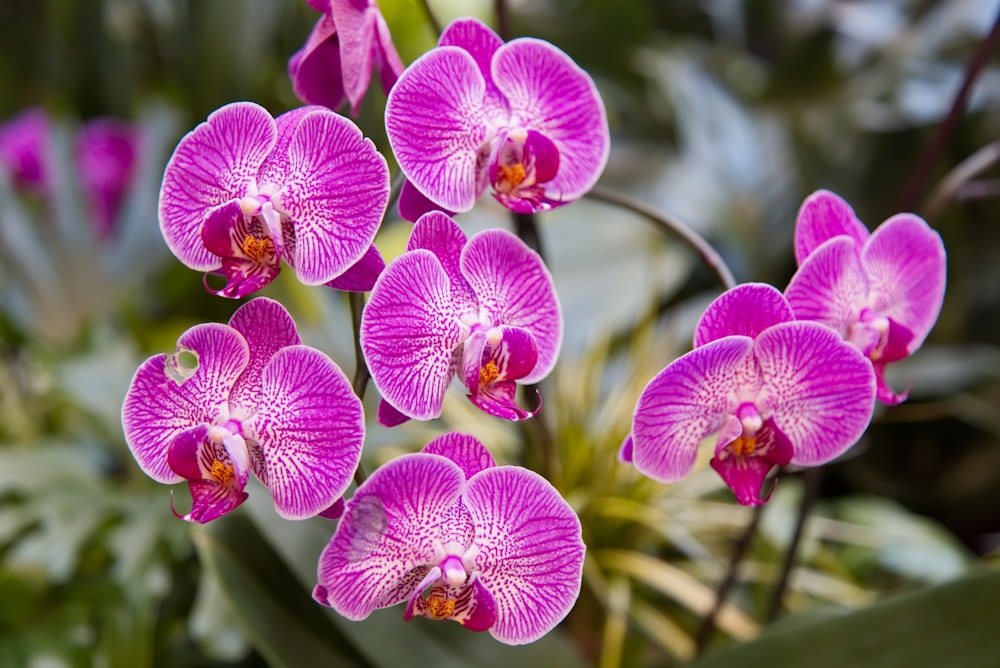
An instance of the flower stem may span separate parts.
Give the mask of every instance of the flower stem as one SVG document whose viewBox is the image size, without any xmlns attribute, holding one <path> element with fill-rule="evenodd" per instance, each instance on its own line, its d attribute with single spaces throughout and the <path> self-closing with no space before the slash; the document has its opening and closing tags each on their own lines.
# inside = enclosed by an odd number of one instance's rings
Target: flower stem
<svg viewBox="0 0 1000 668">
<path fill-rule="evenodd" d="M 495 0 L 494 6 L 497 22 L 497 32 L 501 39 L 506 42 L 510 37 L 510 29 L 509 12 L 506 0 Z"/>
<path fill-rule="evenodd" d="M 543 409 L 531 419 L 521 423 L 522 429 L 529 447 L 526 452 L 526 460 L 531 460 L 528 465 L 549 480 L 554 482 L 558 473 L 558 459 L 555 449 L 555 441 L 547 417 L 547 412 Z M 545 257 L 534 214 L 512 212 L 512 218 L 516 235 L 545 261 Z M 524 394 L 530 398 L 529 410 L 535 410 L 541 400 L 540 384 L 524 385 Z"/>
<path fill-rule="evenodd" d="M 712 270 L 726 289 L 730 289 L 736 285 L 733 274 L 719 254 L 704 238 L 686 225 L 657 211 L 645 204 L 623 194 L 596 185 L 585 196 L 589 198 L 629 210 L 645 218 L 682 241 L 700 256 L 705 264 Z"/>
<path fill-rule="evenodd" d="M 752 543 L 764 506 L 759 504 L 753 508 L 751 518 L 734 545 L 733 550 L 725 576 L 720 582 L 716 590 L 714 605 L 702 621 L 695 638 L 695 657 L 701 656 L 708 646 L 715 628 L 715 621 L 737 579 L 738 570 Z"/>
<path fill-rule="evenodd" d="M 910 211 L 916 206 L 918 199 L 925 189 L 932 170 L 941 157 L 965 107 L 974 82 L 989 60 L 989 56 L 1000 40 L 1000 12 L 997 17 L 990 32 L 983 40 L 967 65 L 961 85 L 955 95 L 948 113 L 944 119 L 938 126 L 932 139 L 920 157 L 910 176 L 896 210 L 901 211 Z"/>
<path fill-rule="evenodd" d="M 798 549 L 801 542 L 808 517 L 817 499 L 822 475 L 822 468 L 812 468 L 804 470 L 802 475 L 804 487 L 795 526 L 792 537 L 787 549 L 778 581 L 773 591 L 764 620 L 769 622 L 775 619 L 783 606 L 783 599 L 797 555 Z"/>
<path fill-rule="evenodd" d="M 405 174 L 400 170 L 392 182 L 388 201 L 387 202 L 385 213 L 383 217 L 383 223 L 398 200 L 404 183 L 406 179 Z"/>
<path fill-rule="evenodd" d="M 356 366 L 352 386 L 357 397 L 363 400 L 370 375 L 361 350 L 360 339 L 361 318 L 364 306 L 364 294 L 360 292 L 348 292 L 351 311 L 356 360 Z"/>
</svg>

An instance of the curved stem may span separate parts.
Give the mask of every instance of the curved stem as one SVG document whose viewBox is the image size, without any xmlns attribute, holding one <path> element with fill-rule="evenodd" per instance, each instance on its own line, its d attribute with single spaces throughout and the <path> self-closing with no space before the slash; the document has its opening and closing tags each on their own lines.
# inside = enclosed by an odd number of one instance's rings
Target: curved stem
<svg viewBox="0 0 1000 668">
<path fill-rule="evenodd" d="M 501 39 L 506 42 L 510 37 L 509 12 L 506 0 L 495 0 L 494 5 L 494 9 L 497 20 L 497 32 Z"/>
<path fill-rule="evenodd" d="M 348 296 L 352 319 L 352 327 L 355 347 L 356 363 L 355 373 L 352 383 L 352 388 L 359 399 L 363 401 L 368 382 L 370 378 L 369 371 L 364 359 L 360 344 L 360 337 L 361 317 L 364 306 L 364 293 L 358 292 L 349 292 Z M 353 477 L 356 485 L 361 485 L 367 477 L 360 461 Z"/>
<path fill-rule="evenodd" d="M 990 54 L 1000 40 L 1000 12 L 990 32 L 980 44 L 967 66 L 963 80 L 953 100 L 948 113 L 944 119 L 938 126 L 931 141 L 923 152 L 907 183 L 896 210 L 903 211 L 913 210 L 930 177 L 931 171 L 942 155 L 964 109 L 973 84 L 981 71 L 988 62 Z"/>
<path fill-rule="evenodd" d="M 390 191 L 389 198 L 387 202 L 385 214 L 383 218 L 383 222 L 398 200 L 400 196 L 402 188 L 406 180 L 405 174 L 400 170 L 392 181 Z"/>
<path fill-rule="evenodd" d="M 804 488 L 792 537 L 786 552 L 777 584 L 775 585 L 765 617 L 765 621 L 772 621 L 779 613 L 783 605 L 784 592 L 787 588 L 791 573 L 794 566 L 808 517 L 817 498 L 822 474 L 822 468 L 811 468 L 804 471 L 802 475 Z"/>
<path fill-rule="evenodd" d="M 625 195 L 596 185 L 587 193 L 585 197 L 630 210 L 652 222 L 672 235 L 678 238 L 699 255 L 703 261 L 715 274 L 726 289 L 734 287 L 736 283 L 731 271 L 716 250 L 699 234 L 678 220 L 669 217 L 643 203 Z"/>
<path fill-rule="evenodd" d="M 715 621 L 737 579 L 738 570 L 750 547 L 762 514 L 764 506 L 760 505 L 753 507 L 751 519 L 736 541 L 725 576 L 716 589 L 714 605 L 702 621 L 695 637 L 695 647 L 696 657 L 702 655 L 709 643 L 715 628 Z"/>
<path fill-rule="evenodd" d="M 935 219 L 950 201 L 961 199 L 963 192 L 967 191 L 969 183 L 976 177 L 1000 161 L 1000 140 L 995 140 L 980 149 L 953 168 L 939 183 L 927 198 L 923 207 L 925 216 L 929 219 Z"/>
</svg>

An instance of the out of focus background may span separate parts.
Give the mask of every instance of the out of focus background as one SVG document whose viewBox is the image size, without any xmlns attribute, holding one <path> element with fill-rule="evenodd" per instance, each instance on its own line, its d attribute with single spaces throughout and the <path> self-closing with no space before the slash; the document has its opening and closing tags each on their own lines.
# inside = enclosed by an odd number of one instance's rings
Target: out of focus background
<svg viewBox="0 0 1000 668">
<path fill-rule="evenodd" d="M 566 338 L 558 369 L 544 384 L 545 418 L 560 455 L 549 476 L 580 514 L 589 551 L 581 599 L 562 627 L 534 646 L 510 649 L 449 624 L 402 620 L 402 609 L 385 610 L 363 623 L 349 623 L 310 601 L 317 555 L 335 526 L 325 519 L 293 524 L 277 518 L 262 487 L 245 507 L 203 528 L 173 518 L 170 491 L 139 472 L 122 438 L 118 412 L 132 373 L 144 358 L 173 348 L 180 332 L 199 322 L 228 320 L 237 304 L 205 293 L 200 276 L 175 262 L 159 235 L 155 204 L 163 168 L 179 138 L 223 103 L 252 99 L 276 114 L 299 105 L 286 75 L 287 60 L 303 43 L 318 15 L 304 0 L 6 0 L 0 11 L 0 666 L 255 666 L 532 665 L 685 666 L 708 645 L 704 665 L 1000 666 L 993 630 L 1000 610 L 996 557 L 1000 548 L 1000 7 L 998 0 L 511 0 L 511 34 L 546 38 L 567 52 L 594 77 L 607 105 L 614 148 L 602 184 L 690 225 L 717 248 L 740 282 L 767 281 L 782 289 L 795 270 L 791 243 L 797 207 L 816 188 L 843 195 L 870 229 L 900 210 L 916 211 L 941 234 L 948 252 L 948 289 L 939 321 L 921 351 L 892 370 L 890 385 L 913 388 L 907 403 L 878 410 L 863 442 L 808 483 L 794 470 L 779 481 L 712 634 L 698 637 L 736 540 L 751 517 L 703 462 L 689 480 L 667 487 L 642 478 L 614 458 L 640 390 L 656 372 L 687 349 L 700 310 L 722 290 L 710 271 L 678 241 L 628 210 L 587 199 L 540 217 L 542 242 L 565 311 Z M 387 430 L 370 422 L 365 461 L 370 468 L 451 428 L 475 433 L 503 462 L 537 464 L 529 430 L 479 414 L 456 390 L 439 422 Z M 350 317 L 343 294 L 303 286 L 283 274 L 266 292 L 291 310 L 307 343 L 320 347 L 351 374 L 354 364 Z M 379 1 L 405 63 L 436 42 L 418 0 Z M 770 603 L 804 492 L 815 497 L 781 606 Z M 441 23 L 473 14 L 496 26 L 493 1 L 429 0 Z M 384 95 L 372 87 L 356 122 L 388 154 L 382 119 Z M 504 212 L 486 201 L 458 219 L 467 230 L 509 224 Z M 409 228 L 390 213 L 377 242 L 387 257 L 402 251 Z M 39 164 L 23 158 L 38 136 L 46 137 Z M 184 508 L 187 491 L 178 485 L 174 499 Z"/>
</svg>

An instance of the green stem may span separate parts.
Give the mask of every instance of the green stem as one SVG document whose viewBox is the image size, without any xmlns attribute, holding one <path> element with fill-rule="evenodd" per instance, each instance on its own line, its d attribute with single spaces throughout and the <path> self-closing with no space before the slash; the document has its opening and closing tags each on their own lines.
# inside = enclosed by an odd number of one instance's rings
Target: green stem
<svg viewBox="0 0 1000 668">
<path fill-rule="evenodd" d="M 699 234 L 678 220 L 671 218 L 647 205 L 623 194 L 596 185 L 585 196 L 591 199 L 627 209 L 645 218 L 689 246 L 715 274 L 726 289 L 734 287 L 736 283 L 731 271 L 716 250 Z"/>
<path fill-rule="evenodd" d="M 352 326 L 355 346 L 356 364 L 352 387 L 359 399 L 363 401 L 370 375 L 369 371 L 364 359 L 360 344 L 360 338 L 361 318 L 364 306 L 364 293 L 358 292 L 349 292 L 348 296 L 352 319 Z M 360 462 L 354 476 L 355 483 L 359 485 L 363 483 L 367 476 Z"/>
</svg>

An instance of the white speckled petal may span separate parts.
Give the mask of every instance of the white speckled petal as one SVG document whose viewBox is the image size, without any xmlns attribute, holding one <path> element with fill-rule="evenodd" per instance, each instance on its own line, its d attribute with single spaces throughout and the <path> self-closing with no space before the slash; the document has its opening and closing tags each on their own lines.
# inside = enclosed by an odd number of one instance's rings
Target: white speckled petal
<svg viewBox="0 0 1000 668">
<path fill-rule="evenodd" d="M 695 464 L 698 445 L 707 437 L 719 430 L 729 415 L 729 402 L 746 375 L 747 359 L 753 349 L 753 340 L 743 336 L 730 336 L 708 343 L 687 353 L 670 364 L 649 382 L 638 400 L 633 419 L 632 436 L 632 462 L 641 473 L 661 482 L 675 482 L 688 474 Z"/>
<path fill-rule="evenodd" d="M 794 446 L 794 453 L 791 463 L 802 466 L 820 465 L 837 457 L 857 442 L 870 422 L 875 402 L 876 381 L 872 365 L 854 346 L 842 340 L 835 331 L 814 322 L 800 321 L 776 325 L 760 335 L 755 342 L 755 355 L 759 363 L 763 380 L 763 394 L 769 397 L 771 415 L 775 424 Z"/>
<path fill-rule="evenodd" d="M 329 507 L 347 490 L 359 462 L 365 433 L 363 409 L 348 380 L 338 366 L 323 353 L 307 346 L 297 345 L 282 348 L 275 353 L 263 371 L 263 394 L 260 409 L 252 418 L 252 430 L 266 461 L 267 479 L 278 514 L 287 519 L 301 519 L 315 515 Z"/>
<path fill-rule="evenodd" d="M 435 543 L 439 542 L 448 513 L 458 500 L 466 482 L 459 466 L 443 457 L 419 453 L 402 456 L 380 467 L 361 485 L 350 501 L 333 537 L 321 554 L 318 567 L 318 583 L 313 592 L 314 599 L 352 620 L 364 619 L 374 610 L 407 600 L 428 570 L 435 556 Z"/>
<path fill-rule="evenodd" d="M 555 365 L 562 339 L 562 315 L 551 275 L 538 255 L 514 235 L 504 230 L 492 229 L 478 233 L 469 241 L 461 257 L 461 269 L 477 297 L 481 308 L 492 320 L 492 325 L 508 325 L 524 328 L 533 336 L 538 347 L 538 360 L 533 371 L 518 380 L 524 384 L 534 383 L 545 377 Z"/>
<path fill-rule="evenodd" d="M 274 300 L 262 297 L 248 301 L 235 311 L 229 322 L 230 326 L 242 334 L 249 347 L 249 361 L 245 370 L 236 381 L 229 399 L 231 414 L 238 419 L 242 419 L 256 411 L 261 401 L 263 369 L 278 350 L 284 347 L 301 343 L 294 321 L 282 305 Z"/>
<path fill-rule="evenodd" d="M 256 185 L 256 173 L 276 143 L 275 121 L 264 108 L 249 102 L 237 102 L 219 108 L 180 141 L 165 169 L 159 197 L 159 219 L 161 231 L 169 248 L 184 265 L 199 271 L 209 271 L 220 267 L 219 258 L 205 248 L 201 235 L 202 225 L 209 211 L 229 200 L 243 198 L 250 185 Z"/>
<path fill-rule="evenodd" d="M 288 175 L 280 194 L 280 209 L 292 219 L 295 232 L 294 249 L 286 258 L 294 268 L 300 281 L 308 285 L 321 285 L 337 277 L 361 259 L 371 246 L 387 206 L 390 186 L 388 168 L 384 157 L 350 120 L 328 110 L 314 109 L 299 121 L 289 147 Z"/>
<path fill-rule="evenodd" d="M 484 586 L 494 597 L 497 607 L 497 620 L 489 632 L 499 641 L 513 645 L 533 642 L 552 630 L 571 610 L 579 594 L 585 550 L 579 521 L 574 511 L 551 484 L 535 472 L 520 467 L 504 466 L 486 469 L 469 480 L 464 497 L 475 528 L 474 547 L 479 549 L 474 562 Z"/>
<path fill-rule="evenodd" d="M 480 151 L 489 135 L 483 104 L 486 91 L 486 83 L 473 57 L 466 51 L 457 47 L 447 46 L 434 49 L 419 58 L 406 69 L 390 92 L 386 104 L 386 130 L 393 153 L 403 171 L 417 190 L 444 209 L 457 212 L 469 210 L 485 189 L 485 182 L 479 182 L 477 164 L 480 160 Z"/>
<path fill-rule="evenodd" d="M 162 354 L 150 358 L 140 366 L 132 380 L 122 406 L 122 422 L 126 442 L 143 471 L 153 479 L 165 483 L 177 482 L 182 478 L 169 469 L 167 453 L 170 443 L 183 432 L 203 423 L 213 424 L 228 419 L 228 399 L 231 388 L 246 366 L 249 358 L 248 344 L 237 331 L 225 325 L 210 323 L 195 326 L 182 334 L 178 341 L 178 352 L 170 355 Z"/>
<path fill-rule="evenodd" d="M 459 322 L 452 301 L 450 283 L 437 258 L 428 250 L 415 250 L 398 257 L 387 267 L 376 284 L 362 315 L 360 343 L 374 383 L 384 399 L 398 411 L 414 419 L 428 420 L 439 416 L 445 392 L 454 372 L 452 365 L 453 353 L 469 330 Z"/>
<path fill-rule="evenodd" d="M 548 42 L 530 38 L 518 38 L 497 49 L 492 64 L 493 79 L 510 104 L 511 126 L 540 131 L 555 144 L 559 152 L 559 169 L 555 177 L 545 185 L 547 198 L 557 200 L 572 200 L 581 196 L 595 184 L 603 171 L 609 155 L 610 139 L 607 118 L 601 97 L 590 76 L 566 54 Z"/>
</svg>

